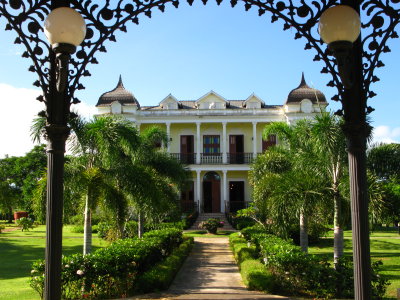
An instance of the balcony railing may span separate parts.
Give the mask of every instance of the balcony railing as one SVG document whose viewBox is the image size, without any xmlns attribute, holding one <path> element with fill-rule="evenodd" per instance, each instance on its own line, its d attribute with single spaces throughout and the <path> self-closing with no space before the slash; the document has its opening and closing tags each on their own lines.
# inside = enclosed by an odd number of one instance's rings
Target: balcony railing
<svg viewBox="0 0 400 300">
<path fill-rule="evenodd" d="M 251 201 L 225 201 L 225 212 L 228 213 L 236 213 L 238 210 L 246 208 L 250 206 Z"/>
<path fill-rule="evenodd" d="M 222 153 L 201 153 L 201 164 L 222 164 Z"/>
<path fill-rule="evenodd" d="M 252 162 L 253 158 L 253 153 L 227 153 L 227 159 L 228 163 L 233 164 L 248 164 Z"/>
<path fill-rule="evenodd" d="M 254 158 L 252 153 L 227 153 L 227 164 L 251 164 Z M 223 164 L 223 153 L 200 153 L 200 164 Z M 196 157 L 197 157 L 196 153 L 170 153 L 171 156 L 184 164 L 196 164 Z"/>
<path fill-rule="evenodd" d="M 172 157 L 176 159 L 182 163 L 185 164 L 195 164 L 196 162 L 196 153 L 170 153 L 171 157 Z"/>
</svg>

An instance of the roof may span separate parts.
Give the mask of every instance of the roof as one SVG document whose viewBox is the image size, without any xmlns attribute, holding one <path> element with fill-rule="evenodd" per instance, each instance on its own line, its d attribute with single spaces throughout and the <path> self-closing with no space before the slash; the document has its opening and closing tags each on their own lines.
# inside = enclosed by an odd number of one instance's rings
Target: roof
<svg viewBox="0 0 400 300">
<path fill-rule="evenodd" d="M 117 101 L 123 105 L 136 105 L 139 109 L 140 105 L 138 101 L 132 93 L 125 89 L 122 80 L 121 76 L 120 75 L 119 80 L 117 86 L 112 90 L 101 95 L 95 107 L 100 106 L 107 106 L 111 105 L 112 102 Z"/>
<path fill-rule="evenodd" d="M 307 99 L 311 100 L 314 104 L 320 103 L 322 102 L 326 102 L 326 99 L 324 94 L 320 91 L 316 89 L 309 87 L 306 82 L 304 77 L 304 73 L 303 72 L 300 85 L 295 89 L 294 89 L 290 92 L 288 96 L 285 104 L 297 104 L 301 102 L 302 100 Z"/>
</svg>

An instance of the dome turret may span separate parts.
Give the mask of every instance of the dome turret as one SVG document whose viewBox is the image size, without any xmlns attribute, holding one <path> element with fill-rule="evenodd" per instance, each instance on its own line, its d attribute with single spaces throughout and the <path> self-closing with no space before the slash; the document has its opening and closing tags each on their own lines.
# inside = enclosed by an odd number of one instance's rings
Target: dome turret
<svg viewBox="0 0 400 300">
<path fill-rule="evenodd" d="M 299 103 L 303 100 L 305 99 L 309 99 L 313 104 L 322 103 L 326 103 L 326 99 L 324 94 L 320 91 L 316 89 L 309 87 L 306 82 L 304 77 L 304 73 L 303 72 L 300 85 L 295 89 L 294 89 L 290 92 L 288 96 L 285 104 L 292 104 Z"/>
<path fill-rule="evenodd" d="M 96 105 L 96 107 L 101 106 L 110 106 L 114 101 L 118 101 L 121 105 L 136 105 L 140 109 L 140 105 L 138 101 L 132 93 L 125 89 L 125 88 L 122 81 L 122 77 L 120 75 L 119 80 L 117 86 L 112 90 L 101 95 Z"/>
</svg>

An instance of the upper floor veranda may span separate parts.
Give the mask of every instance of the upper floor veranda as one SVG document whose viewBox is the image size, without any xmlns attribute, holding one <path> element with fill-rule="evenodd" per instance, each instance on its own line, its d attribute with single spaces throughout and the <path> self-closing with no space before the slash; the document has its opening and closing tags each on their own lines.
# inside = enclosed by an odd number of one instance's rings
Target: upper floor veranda
<svg viewBox="0 0 400 300">
<path fill-rule="evenodd" d="M 243 100 L 228 100 L 212 91 L 195 100 L 180 101 L 170 94 L 155 106 L 141 106 L 139 102 L 134 95 L 125 89 L 120 78 L 116 88 L 101 95 L 96 106 L 99 114 L 112 114 L 121 115 L 136 124 L 138 129 L 142 130 L 155 125 L 160 127 L 166 131 L 168 138 L 168 145 L 160 145 L 174 157 L 185 163 L 193 166 L 200 165 L 248 165 L 258 154 L 263 152 L 278 141 L 273 135 L 263 140 L 263 130 L 267 124 L 280 121 L 290 124 L 304 118 L 311 118 L 326 108 L 327 104 L 325 97 L 320 91 L 309 87 L 306 83 L 303 75 L 300 85 L 291 91 L 283 105 L 267 105 L 264 101 L 254 94 Z"/>
</svg>

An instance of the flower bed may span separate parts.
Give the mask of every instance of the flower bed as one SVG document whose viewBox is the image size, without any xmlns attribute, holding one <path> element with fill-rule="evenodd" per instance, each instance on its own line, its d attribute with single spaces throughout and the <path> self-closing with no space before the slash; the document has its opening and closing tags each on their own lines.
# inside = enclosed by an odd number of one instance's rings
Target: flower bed
<svg viewBox="0 0 400 300">
<path fill-rule="evenodd" d="M 156 264 L 168 256 L 183 240 L 181 231 L 177 229 L 165 229 L 146 233 L 142 239 L 137 238 L 118 240 L 106 248 L 100 249 L 92 253 L 85 256 L 79 254 L 63 257 L 62 264 L 62 294 L 63 299 L 101 298 L 124 297 L 135 291 L 137 278 Z M 34 263 L 31 275 L 30 285 L 43 297 L 44 280 L 44 261 L 41 260 Z"/>
</svg>

